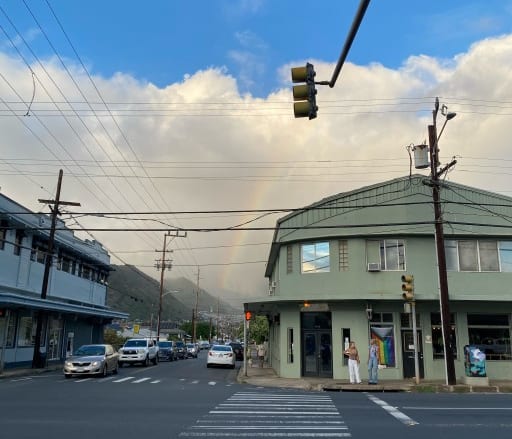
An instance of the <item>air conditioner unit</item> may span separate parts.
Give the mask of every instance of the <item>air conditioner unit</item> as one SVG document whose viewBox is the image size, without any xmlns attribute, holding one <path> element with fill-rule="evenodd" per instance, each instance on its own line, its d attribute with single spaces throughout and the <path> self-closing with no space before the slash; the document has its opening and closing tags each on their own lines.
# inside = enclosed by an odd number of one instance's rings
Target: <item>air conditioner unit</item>
<svg viewBox="0 0 512 439">
<path fill-rule="evenodd" d="M 380 267 L 380 263 L 368 263 L 367 271 L 370 272 L 377 272 L 381 271 Z"/>
</svg>

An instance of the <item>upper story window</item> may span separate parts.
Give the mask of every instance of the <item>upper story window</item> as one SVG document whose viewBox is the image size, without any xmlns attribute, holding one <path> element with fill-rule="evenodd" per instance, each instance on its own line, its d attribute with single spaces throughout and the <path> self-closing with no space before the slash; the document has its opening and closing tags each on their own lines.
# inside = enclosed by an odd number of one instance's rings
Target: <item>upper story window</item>
<svg viewBox="0 0 512 439">
<path fill-rule="evenodd" d="M 0 220 L 0 250 L 3 250 L 5 245 L 5 241 L 7 233 L 7 230 L 8 224 L 6 220 Z"/>
<path fill-rule="evenodd" d="M 348 241 L 346 240 L 340 240 L 338 241 L 339 245 L 339 270 L 342 271 L 348 271 L 349 267 L 348 260 Z"/>
<path fill-rule="evenodd" d="M 445 240 L 445 250 L 447 270 L 453 271 L 482 272 L 512 272 L 512 241 L 480 240 Z"/>
<path fill-rule="evenodd" d="M 329 242 L 317 242 L 319 243 L 303 244 L 301 250 L 301 269 L 302 273 L 311 273 L 330 272 L 330 253 Z"/>
<path fill-rule="evenodd" d="M 20 255 L 21 251 L 22 243 L 24 237 L 24 233 L 23 230 L 18 230 L 20 229 L 16 230 L 15 237 L 14 249 L 13 251 L 14 255 Z"/>
<path fill-rule="evenodd" d="M 287 245 L 286 250 L 286 258 L 287 264 L 286 266 L 287 274 L 289 274 L 293 272 L 293 249 L 291 245 Z"/>
<path fill-rule="evenodd" d="M 32 242 L 31 259 L 32 260 L 44 264 L 47 256 L 48 250 L 48 243 L 40 240 L 36 238 L 34 238 Z"/>
<path fill-rule="evenodd" d="M 405 270 L 405 246 L 403 240 L 381 240 L 380 243 L 380 258 L 381 270 Z"/>
</svg>

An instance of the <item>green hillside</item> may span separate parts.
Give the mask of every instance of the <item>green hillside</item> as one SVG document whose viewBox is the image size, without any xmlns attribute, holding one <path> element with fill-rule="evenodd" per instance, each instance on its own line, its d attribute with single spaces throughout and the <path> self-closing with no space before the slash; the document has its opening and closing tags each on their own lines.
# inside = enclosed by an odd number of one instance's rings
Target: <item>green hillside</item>
<svg viewBox="0 0 512 439">
<path fill-rule="evenodd" d="M 159 303 L 160 285 L 159 281 L 147 275 L 133 266 L 127 265 L 112 265 L 113 270 L 109 276 L 109 284 L 107 294 L 107 305 L 116 310 L 129 313 L 129 320 L 138 320 L 149 321 L 153 313 L 153 319 L 157 318 Z M 184 278 L 164 280 L 164 295 L 162 301 L 162 321 L 168 321 L 179 322 L 185 320 L 191 320 L 196 301 L 196 287 L 194 283 Z M 220 315 L 241 313 L 240 309 L 235 309 L 203 290 L 199 290 L 198 311 L 211 312 L 216 314 L 218 309 Z"/>
</svg>

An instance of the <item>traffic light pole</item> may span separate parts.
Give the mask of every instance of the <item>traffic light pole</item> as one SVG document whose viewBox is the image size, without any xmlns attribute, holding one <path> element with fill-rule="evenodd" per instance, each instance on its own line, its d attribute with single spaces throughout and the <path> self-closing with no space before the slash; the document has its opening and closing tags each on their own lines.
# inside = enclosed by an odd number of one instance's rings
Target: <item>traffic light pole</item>
<svg viewBox="0 0 512 439">
<path fill-rule="evenodd" d="M 439 155 L 436 121 L 439 108 L 439 100 L 436 98 L 435 108 L 433 112 L 433 124 L 428 126 L 430 163 L 431 167 L 431 180 L 435 220 L 435 236 L 437 255 L 439 281 L 440 301 L 440 309 L 442 328 L 444 353 L 445 357 L 446 381 L 447 385 L 456 385 L 456 379 L 452 342 L 451 337 L 451 321 L 449 305 L 449 295 L 446 262 L 442 210 L 440 195 L 440 187 L 439 176 L 443 174 L 447 169 L 455 164 L 455 160 L 442 169 L 438 171 L 439 161 Z"/>
<path fill-rule="evenodd" d="M 415 303 L 414 299 L 411 303 L 412 320 L 413 328 L 413 334 L 414 342 L 413 340 L 414 352 L 415 377 L 415 383 L 418 384 L 420 383 L 419 357 L 418 348 L 417 326 L 416 317 L 416 310 Z"/>
</svg>

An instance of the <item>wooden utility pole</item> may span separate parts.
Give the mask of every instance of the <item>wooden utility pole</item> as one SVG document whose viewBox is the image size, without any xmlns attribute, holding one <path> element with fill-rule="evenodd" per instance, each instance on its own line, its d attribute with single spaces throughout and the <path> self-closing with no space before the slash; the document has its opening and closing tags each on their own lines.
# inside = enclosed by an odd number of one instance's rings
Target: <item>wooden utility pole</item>
<svg viewBox="0 0 512 439">
<path fill-rule="evenodd" d="M 185 237 L 187 236 L 186 232 L 181 232 L 178 230 L 172 232 L 170 231 L 164 234 L 164 240 L 162 254 L 162 259 L 156 261 L 156 268 L 161 270 L 160 283 L 159 300 L 159 304 L 157 322 L 157 333 L 156 340 L 159 341 L 160 337 L 161 322 L 162 306 L 163 293 L 164 279 L 164 273 L 165 269 L 171 270 L 172 266 L 172 260 L 166 260 L 167 241 L 167 237 Z M 172 250 L 169 252 L 172 253 Z"/>
<path fill-rule="evenodd" d="M 446 383 L 449 385 L 456 385 L 456 379 L 452 341 L 451 332 L 451 316 L 449 306 L 449 297 L 444 238 L 443 221 L 440 191 L 441 184 L 438 177 L 445 172 L 457 162 L 454 160 L 450 163 L 441 169 L 438 169 L 439 165 L 439 155 L 438 142 L 439 138 L 437 132 L 436 121 L 439 108 L 439 101 L 436 97 L 435 107 L 433 114 L 433 124 L 428 126 L 430 162 L 431 166 L 431 182 L 434 208 L 435 222 L 435 236 L 437 255 L 439 281 L 440 301 L 440 311 L 442 328 L 446 374 Z M 454 117 L 456 113 L 448 113 L 444 124 L 441 130 L 441 134 L 447 121 Z"/>
<path fill-rule="evenodd" d="M 197 322 L 198 318 L 197 317 L 198 312 L 199 292 L 200 268 L 198 265 L 197 270 L 196 292 L 195 308 L 194 306 L 194 310 L 193 313 L 192 332 L 193 330 L 192 338 L 192 342 L 196 344 L 197 332 Z"/>
<path fill-rule="evenodd" d="M 54 244 L 57 220 L 57 216 L 60 214 L 59 209 L 60 205 L 80 206 L 80 203 L 76 202 L 66 202 L 60 200 L 63 173 L 60 169 L 55 200 L 49 200 L 39 199 L 38 202 L 50 205 L 51 215 L 51 225 L 47 251 L 41 291 L 41 299 L 46 300 L 48 288 L 50 270 L 53 260 L 53 256 Z M 41 309 L 37 315 L 37 319 L 35 339 L 34 350 L 32 364 L 32 368 L 41 368 L 46 366 L 46 357 L 43 358 L 40 350 L 41 344 L 42 327 L 45 320 L 45 312 Z"/>
</svg>

